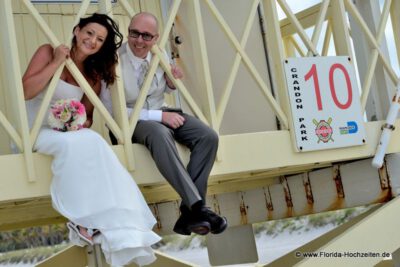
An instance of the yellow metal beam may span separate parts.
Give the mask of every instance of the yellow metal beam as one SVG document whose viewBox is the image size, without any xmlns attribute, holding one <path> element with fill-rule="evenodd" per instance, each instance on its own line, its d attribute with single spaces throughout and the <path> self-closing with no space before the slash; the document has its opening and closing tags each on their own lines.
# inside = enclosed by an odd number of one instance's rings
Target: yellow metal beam
<svg viewBox="0 0 400 267">
<path fill-rule="evenodd" d="M 48 111 L 48 107 L 50 103 L 52 97 L 55 91 L 56 86 L 59 81 L 59 79 L 65 66 L 64 62 L 59 67 L 53 76 L 49 84 L 35 119 L 33 126 L 31 130 L 30 136 L 32 144 L 35 143 L 39 132 L 42 125 L 42 122 L 46 115 Z M 74 24 L 71 25 L 71 30 L 73 26 L 78 24 L 80 18 L 84 15 L 88 8 L 91 0 L 85 0 L 80 7 L 79 11 L 76 17 L 75 16 Z M 72 30 L 67 40 L 72 41 L 73 35 Z"/>
<path fill-rule="evenodd" d="M 400 212 L 400 197 L 397 197 L 377 210 L 361 221 L 351 227 L 345 232 L 337 236 L 325 245 L 319 248 L 316 252 L 333 253 L 337 252 L 368 253 L 391 253 L 398 249 L 400 245 L 400 231 L 398 231 L 398 215 Z M 309 267 L 316 266 L 327 266 L 328 263 L 331 266 L 373 266 L 383 260 L 383 256 L 377 257 L 370 256 L 368 257 L 322 257 L 308 258 L 301 261 L 297 266 L 305 266 Z"/>
<path fill-rule="evenodd" d="M 385 202 L 391 199 L 394 193 L 399 191 L 399 179 L 394 173 L 400 157 L 391 154 L 386 159 L 386 165 L 379 172 L 371 166 L 371 159 L 360 160 L 347 163 L 335 164 L 329 167 L 291 175 L 268 177 L 272 172 L 231 175 L 229 180 L 217 180 L 221 178 L 214 177 L 208 187 L 207 203 L 216 211 L 221 213 L 228 218 L 231 226 L 303 215 L 326 211 Z M 11 229 L 18 227 L 58 222 L 63 222 L 63 218 L 52 209 L 49 196 L 40 199 L 22 200 L 0 204 L 0 230 Z M 170 234 L 174 224 L 179 215 L 179 198 L 175 191 L 166 182 L 162 185 L 141 186 L 142 191 L 157 220 L 156 231 L 161 234 Z M 285 168 L 286 173 L 290 170 Z"/>
<path fill-rule="evenodd" d="M 200 267 L 200 266 L 175 258 L 172 257 L 166 254 L 159 251 L 155 251 L 155 254 L 157 258 L 157 260 L 153 263 L 147 266 L 152 267 Z M 133 265 L 128 265 L 128 267 L 136 267 Z"/>
<path fill-rule="evenodd" d="M 12 98 L 12 102 L 16 105 L 13 108 L 16 115 L 19 133 L 21 138 L 22 150 L 24 153 L 24 169 L 26 172 L 26 177 L 28 181 L 33 182 L 37 180 L 33 163 L 32 146 L 31 141 L 30 143 L 28 122 L 24 99 L 23 93 L 23 89 L 20 70 L 18 51 L 18 47 L 16 41 L 16 35 L 12 8 L 10 0 L 6 0 L 4 1 L 0 1 L 0 22 L 4 27 L 3 31 L 1 32 L 3 45 L 3 60 L 8 63 L 6 71 L 7 86 Z M 15 139 L 15 133 L 13 136 Z"/>
<path fill-rule="evenodd" d="M 17 132 L 12 125 L 7 119 L 3 113 L 3 112 L 0 111 L 0 124 L 6 131 L 10 136 L 20 150 L 23 151 L 22 141 L 20 137 Z"/>
<path fill-rule="evenodd" d="M 131 135 L 133 132 L 138 120 L 141 108 L 142 107 L 147 96 L 147 93 L 149 89 L 155 72 L 159 64 L 159 63 L 166 73 L 171 79 L 174 84 L 180 91 L 187 101 L 194 112 L 201 120 L 207 124 L 209 124 L 200 109 L 197 105 L 193 100 L 189 94 L 181 81 L 175 79 L 171 73 L 170 69 L 170 65 L 165 58 L 165 56 L 161 50 L 165 47 L 168 37 L 181 2 L 181 0 L 174 1 L 173 5 L 170 11 L 169 18 L 164 27 L 164 31 L 162 34 L 158 45 L 154 45 L 151 50 L 155 57 L 153 57 L 149 70 L 140 93 L 137 100 L 129 121 Z M 126 7 L 126 8 L 128 12 L 128 7 Z M 127 3 L 122 2 L 126 5 Z M 130 14 L 131 16 L 134 14 Z"/>
<path fill-rule="evenodd" d="M 98 246 L 97 244 L 96 246 L 82 247 L 75 246 L 71 246 L 59 252 L 39 263 L 34 267 L 53 267 L 68 266 L 79 267 L 96 266 L 111 267 L 105 260 L 104 256 Z M 155 250 L 155 255 L 157 259 L 152 263 L 145 266 L 152 267 L 200 267 L 200 266 L 172 257 L 162 252 Z M 131 263 L 133 264 L 126 265 L 126 267 L 137 267 L 136 263 Z"/>
<path fill-rule="evenodd" d="M 400 13 L 400 2 L 398 1 L 393 1 L 390 12 L 392 24 L 392 28 L 393 32 L 398 33 L 400 30 L 400 19 L 398 15 L 396 15 Z M 400 35 L 398 34 L 394 34 L 394 39 L 396 48 L 397 60 L 398 64 L 400 61 Z"/>
<path fill-rule="evenodd" d="M 306 55 L 302 48 L 297 41 L 298 40 L 295 40 L 293 36 L 291 36 L 287 38 L 291 43 L 294 47 L 301 57 L 307 56 Z"/>
<path fill-rule="evenodd" d="M 241 62 L 242 58 L 239 52 L 236 52 L 236 55 L 230 71 L 230 74 L 226 82 L 221 98 L 220 103 L 217 108 L 217 128 L 219 129 L 221 125 L 222 121 L 228 102 L 230 96 L 232 91 L 234 82 Z M 254 20 L 257 10 L 259 4 L 259 0 L 254 0 L 251 8 L 249 16 L 247 20 L 240 44 L 244 49 L 247 43 L 251 28 L 253 26 Z"/>
<path fill-rule="evenodd" d="M 341 55 L 353 57 L 348 29 L 347 17 L 344 3 L 340 0 L 331 0 L 331 11 L 332 19 L 333 23 L 331 24 L 335 47 L 336 51 L 336 55 Z"/>
<path fill-rule="evenodd" d="M 283 174 L 288 171 L 293 171 L 293 166 L 299 170 L 315 168 L 335 162 L 365 158 L 373 156 L 381 133 L 381 127 L 384 121 L 366 122 L 367 143 L 364 145 L 339 149 L 298 153 L 294 151 L 290 142 L 290 131 L 277 131 L 221 136 L 220 148 L 223 153 L 223 160 L 215 163 L 211 173 L 211 181 L 220 181 L 229 180 L 231 175 L 255 173 L 262 172 L 266 173 Z M 25 165 L 22 154 L 0 156 L 0 169 L 5 171 L 1 178 L 2 182 L 0 189 L 0 202 L 48 196 L 51 177 L 51 157 L 40 154 L 34 152 L 34 160 L 36 171 L 40 180 L 34 186 L 26 182 L 26 174 L 21 166 Z M 160 183 L 165 183 L 165 179 L 160 174 L 147 150 L 144 146 L 132 143 L 135 158 L 140 168 L 131 173 L 138 185 L 148 185 Z M 400 135 L 394 134 L 389 144 L 387 153 L 400 152 Z M 113 146 L 113 148 L 122 163 L 126 162 L 123 146 Z M 189 161 L 189 150 L 179 146 L 179 150 L 185 164 Z M 395 126 L 400 128 L 400 121 L 397 120 Z M 18 190 L 9 190 L 9 188 L 18 188 Z"/>
<path fill-rule="evenodd" d="M 254 65 L 242 47 L 227 23 L 212 1 L 206 0 L 205 1 L 210 10 L 217 20 L 222 27 L 223 31 L 227 35 L 229 40 L 235 48 L 240 54 L 244 62 L 250 73 L 259 86 L 262 92 L 269 103 L 282 124 L 285 129 L 289 128 L 288 118 L 282 109 L 273 96 L 270 89 L 264 81 Z"/>
<path fill-rule="evenodd" d="M 330 0 L 323 0 L 323 1 L 321 4 L 320 10 L 318 16 L 318 20 L 315 27 L 311 40 L 312 40 L 312 44 L 316 47 L 317 47 L 321 32 L 323 24 L 326 19 L 327 12 L 329 7 Z M 308 52 L 308 56 L 310 56 L 312 55 L 312 51 L 310 49 Z"/>
<path fill-rule="evenodd" d="M 284 69 L 283 62 L 285 57 L 283 43 L 281 39 L 283 35 L 282 34 L 277 11 L 277 5 L 276 1 L 264 0 L 262 5 L 265 15 L 265 23 L 269 33 L 266 35 L 267 47 L 269 51 L 274 51 L 273 53 L 269 53 L 269 57 L 271 58 L 271 62 L 270 66 L 272 74 L 270 78 L 274 87 L 277 92 L 277 98 L 285 114 L 291 114 L 291 109 L 289 103 L 289 99 L 288 90 L 286 82 L 286 77 Z M 280 130 L 281 128 L 286 130 L 290 128 L 292 124 L 292 116 L 288 116 L 287 119 L 288 119 L 287 124 L 281 124 Z M 294 144 L 295 140 L 293 136 L 290 141 Z"/>
<path fill-rule="evenodd" d="M 295 14 L 296 18 L 300 22 L 301 26 L 305 29 L 315 26 L 319 16 L 320 16 L 321 10 L 321 4 L 317 4 L 313 6 L 299 12 Z M 287 18 L 286 18 L 279 21 L 283 38 L 292 35 L 296 33 L 296 29 L 292 22 Z M 330 6 L 327 7 L 329 7 L 327 11 L 326 18 L 327 19 L 329 19 L 331 14 L 330 11 Z"/>
<path fill-rule="evenodd" d="M 294 265 L 302 261 L 303 257 L 299 256 L 295 253 L 300 253 L 313 252 L 317 251 L 321 246 L 331 241 L 340 234 L 341 234 L 357 223 L 358 223 L 373 212 L 378 209 L 381 205 L 376 205 L 376 206 L 361 214 L 347 222 L 320 236 L 308 243 L 291 251 L 283 256 L 264 266 L 267 267 L 296 266 Z M 329 266 L 334 266 L 332 265 L 326 265 Z"/>
<path fill-rule="evenodd" d="M 398 82 L 398 77 L 394 70 L 393 69 L 390 63 L 386 58 L 376 39 L 375 38 L 359 12 L 353 3 L 349 0 L 345 0 L 344 3 L 346 6 L 348 11 L 354 18 L 359 24 L 360 26 L 363 30 L 365 34 L 366 38 L 370 43 L 373 48 L 377 51 L 384 66 L 389 76 L 393 82 L 393 83 L 397 84 Z M 341 7 L 342 4 L 343 6 L 343 2 L 339 2 Z M 351 55 L 351 51 L 350 49 L 348 55 Z"/>
<path fill-rule="evenodd" d="M 332 35 L 332 32 L 331 21 L 328 20 L 328 24 L 326 30 L 324 39 L 322 51 L 321 55 L 323 56 L 327 56 L 328 54 L 330 43 Z"/>
<path fill-rule="evenodd" d="M 199 1 L 193 1 L 194 8 L 195 22 L 196 28 L 195 32 L 197 33 L 197 39 L 199 40 L 200 64 L 202 67 L 201 72 L 204 78 L 206 95 L 205 99 L 207 104 L 207 113 L 209 119 L 210 125 L 218 134 L 219 130 L 216 114 L 215 101 L 213 93 L 213 88 L 210 70 L 210 66 L 208 58 L 207 45 L 206 45 L 204 28 L 202 18 L 200 5 Z"/>
<path fill-rule="evenodd" d="M 88 263 L 87 260 L 87 254 L 86 249 L 81 247 L 75 246 L 71 246 L 55 254 L 43 261 L 35 265 L 35 267 L 54 267 L 67 266 L 82 267 L 86 267 Z"/>
<path fill-rule="evenodd" d="M 72 60 L 68 58 L 65 64 L 68 69 L 71 73 L 74 78 L 80 86 L 91 102 L 106 121 L 108 125 L 113 131 L 116 134 L 117 138 L 121 139 L 121 130 L 109 113 L 95 93 L 87 81 Z M 42 31 L 46 36 L 49 40 L 53 47 L 59 46 L 60 42 L 59 41 L 41 16 L 40 14 L 31 2 L 27 0 L 23 0 L 22 2 L 32 15 Z M 84 8 L 85 4 L 81 7 Z M 23 97 L 20 98 L 23 99 Z"/>
<path fill-rule="evenodd" d="M 135 162 L 134 155 L 132 150 L 131 141 L 132 134 L 130 132 L 129 125 L 127 108 L 126 106 L 124 85 L 122 80 L 121 69 L 119 64 L 117 64 L 115 69 L 116 77 L 114 84 L 110 86 L 107 89 L 111 90 L 112 100 L 113 116 L 117 123 L 121 127 L 122 139 L 118 141 L 123 145 L 125 154 L 126 162 L 126 166 L 129 171 L 135 171 Z M 106 14 L 112 18 L 114 18 L 113 13 L 112 2 L 105 0 L 99 0 L 99 12 Z M 102 123 L 104 123 L 102 119 Z M 127 3 L 124 4 L 127 5 Z"/>
<path fill-rule="evenodd" d="M 379 53 L 377 49 L 373 49 L 369 64 L 368 63 L 368 68 L 364 81 L 362 91 L 361 100 L 361 104 L 362 112 L 365 112 L 366 105 L 369 93 L 371 86 L 372 80 L 374 76 L 374 71 L 376 66 Z M 381 44 L 382 39 L 384 36 L 385 30 L 387 23 L 389 15 L 392 0 L 387 0 L 384 4 L 383 10 L 379 24 L 376 41 L 379 44 Z"/>
<path fill-rule="evenodd" d="M 294 14 L 285 0 L 278 0 L 278 2 L 280 6 L 288 18 L 294 26 L 296 29 L 297 34 L 298 34 L 308 49 L 309 50 L 311 51 L 313 55 L 318 55 L 318 53 L 315 46 L 308 36 L 307 35 L 304 29 Z M 321 14 L 322 13 L 318 14 L 321 15 Z"/>
<path fill-rule="evenodd" d="M 160 48 L 161 47 L 156 46 L 152 48 L 152 52 L 156 55 L 157 55 L 160 60 L 160 64 L 163 69 L 168 76 L 187 102 L 189 106 L 197 117 L 206 124 L 210 125 L 208 121 L 199 107 L 196 102 L 190 94 L 188 89 L 186 87 L 181 80 L 178 80 L 174 79 L 170 69 L 170 65 L 164 57 L 164 56 Z"/>
</svg>

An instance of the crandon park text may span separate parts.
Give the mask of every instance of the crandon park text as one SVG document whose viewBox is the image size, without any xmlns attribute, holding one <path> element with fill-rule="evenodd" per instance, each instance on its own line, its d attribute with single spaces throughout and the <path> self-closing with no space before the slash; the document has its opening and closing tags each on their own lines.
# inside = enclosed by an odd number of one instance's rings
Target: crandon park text
<svg viewBox="0 0 400 267">
<path fill-rule="evenodd" d="M 303 110 L 303 97 L 301 91 L 300 84 L 298 80 L 299 79 L 298 74 L 297 68 L 291 68 L 290 70 L 292 75 L 290 76 L 293 80 L 292 84 L 292 88 L 294 93 L 294 98 L 296 109 L 297 110 Z M 308 141 L 308 136 L 306 124 L 304 122 L 305 118 L 301 116 L 297 118 L 300 130 L 301 140 L 302 141 Z"/>
<path fill-rule="evenodd" d="M 292 85 L 293 87 L 294 94 L 296 105 L 296 109 L 303 109 L 303 100 L 301 92 L 300 84 L 298 80 L 299 79 L 296 68 L 291 68 L 292 77 L 293 81 Z"/>
</svg>

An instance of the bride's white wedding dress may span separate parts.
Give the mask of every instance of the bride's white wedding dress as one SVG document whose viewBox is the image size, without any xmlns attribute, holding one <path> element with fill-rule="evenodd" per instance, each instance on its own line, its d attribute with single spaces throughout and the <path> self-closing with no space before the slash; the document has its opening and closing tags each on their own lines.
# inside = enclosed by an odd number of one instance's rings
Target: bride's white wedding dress
<svg viewBox="0 0 400 267">
<path fill-rule="evenodd" d="M 139 265 L 145 265 L 151 263 L 155 258 L 151 245 L 159 241 L 160 237 L 151 230 L 156 222 L 143 197 L 138 187 L 130 175 L 122 165 L 105 140 L 93 130 L 87 129 L 69 132 L 59 132 L 46 127 L 46 119 L 34 147 L 37 152 L 53 156 L 52 168 L 53 178 L 50 191 L 54 208 L 61 214 L 76 224 L 92 229 L 99 229 L 101 234 L 94 237 L 94 243 L 99 243 L 105 255 L 107 262 L 112 265 L 125 265 L 132 261 Z M 80 88 L 60 80 L 57 87 L 51 103 L 59 99 L 72 98 L 81 99 L 83 93 Z M 27 103 L 29 122 L 33 121 L 40 105 L 44 92 Z M 71 231 L 70 236 L 71 242 L 77 245 L 83 245 L 75 232 Z"/>
</svg>

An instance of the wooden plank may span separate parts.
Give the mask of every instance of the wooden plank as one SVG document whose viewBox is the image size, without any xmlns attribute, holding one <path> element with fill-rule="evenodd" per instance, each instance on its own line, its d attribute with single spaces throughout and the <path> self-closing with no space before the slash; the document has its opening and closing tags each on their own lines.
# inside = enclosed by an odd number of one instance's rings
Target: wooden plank
<svg viewBox="0 0 400 267">
<path fill-rule="evenodd" d="M 8 88 L 7 84 L 6 79 L 0 79 L 0 95 L 4 97 L 0 97 L 0 109 L 2 120 L 6 124 L 5 120 L 9 121 L 13 121 L 14 117 L 11 112 L 12 110 L 10 106 L 10 97 L 8 92 Z M 0 126 L 0 155 L 11 154 L 11 149 L 10 145 L 11 139 L 6 129 Z M 6 72 L 7 64 L 4 60 L 0 60 L 0 77 L 6 77 Z M 1 39 L 0 46 L 0 51 L 4 51 L 3 45 L 3 41 Z M 4 38 L 4 36 L 0 35 L 0 38 Z"/>
<path fill-rule="evenodd" d="M 40 37 L 43 38 L 43 35 L 38 28 L 34 19 L 28 14 L 22 16 L 22 17 L 24 40 L 29 40 L 29 42 L 25 41 L 23 43 L 25 47 L 25 53 L 27 61 L 26 62 L 26 66 L 23 67 L 24 71 L 26 67 L 31 58 L 38 47 L 41 44 L 39 40 Z"/>
<path fill-rule="evenodd" d="M 14 13 L 19 13 L 21 10 L 21 5 L 20 1 L 12 1 L 12 9 Z"/>
<path fill-rule="evenodd" d="M 21 72 L 25 72 L 25 67 L 30 59 L 30 58 L 27 57 L 25 46 L 25 39 L 26 41 L 24 26 L 23 19 L 23 15 L 14 15 L 14 19 L 16 31 L 17 42 L 21 68 Z"/>
<path fill-rule="evenodd" d="M 52 26 L 53 24 L 52 30 L 56 37 L 56 38 L 62 42 L 67 39 L 66 38 L 65 35 L 67 35 L 67 36 L 69 35 L 65 34 L 66 30 L 65 27 L 66 27 L 64 23 L 62 18 L 65 16 L 53 15 L 46 15 L 46 20 L 48 23 L 48 25 Z M 72 29 L 70 26 L 67 32 L 69 32 L 68 33 L 72 31 Z"/>
<path fill-rule="evenodd" d="M 61 17 L 62 33 L 61 37 L 59 40 L 64 43 L 70 46 L 70 40 L 68 40 L 73 30 L 74 25 L 74 21 L 75 17 L 73 16 L 63 16 Z"/>
<path fill-rule="evenodd" d="M 48 7 L 48 13 L 51 14 L 61 14 L 61 8 L 60 4 L 49 4 L 47 5 Z"/>
<path fill-rule="evenodd" d="M 38 11 L 40 13 L 48 13 L 48 4 L 36 4 L 35 7 Z"/>
<path fill-rule="evenodd" d="M 74 8 L 72 4 L 60 4 L 60 7 L 62 14 L 66 14 L 70 15 L 74 14 Z"/>
</svg>

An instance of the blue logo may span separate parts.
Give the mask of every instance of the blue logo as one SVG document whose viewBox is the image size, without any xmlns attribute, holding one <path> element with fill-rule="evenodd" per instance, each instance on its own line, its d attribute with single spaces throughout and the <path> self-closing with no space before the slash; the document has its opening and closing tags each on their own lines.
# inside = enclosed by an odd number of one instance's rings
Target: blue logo
<svg viewBox="0 0 400 267">
<path fill-rule="evenodd" d="M 340 133 L 341 134 L 343 135 L 348 134 L 353 134 L 358 132 L 358 126 L 356 122 L 354 121 L 348 121 L 347 124 L 347 126 L 343 127 L 339 127 Z"/>
</svg>

